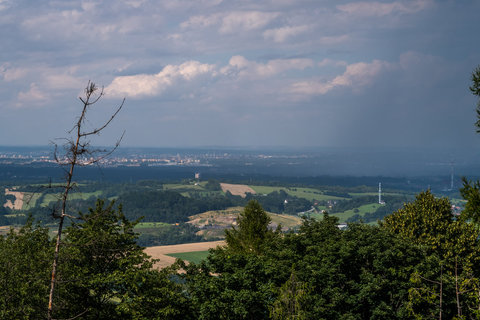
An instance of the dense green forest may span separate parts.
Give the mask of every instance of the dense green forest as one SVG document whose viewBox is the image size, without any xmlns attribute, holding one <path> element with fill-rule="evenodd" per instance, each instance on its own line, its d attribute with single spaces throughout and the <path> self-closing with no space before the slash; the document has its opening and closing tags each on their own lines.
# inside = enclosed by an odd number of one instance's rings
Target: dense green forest
<svg viewBox="0 0 480 320">
<path fill-rule="evenodd" d="M 84 181 L 76 184 L 67 203 L 67 212 L 88 212 L 89 208 L 94 207 L 97 198 L 107 199 L 121 205 L 128 220 L 143 222 L 135 230 L 140 233 L 140 244 L 147 246 L 203 241 L 207 239 L 197 235 L 199 228 L 187 223 L 192 216 L 209 211 L 224 210 L 233 207 L 242 207 L 252 200 L 258 201 L 267 212 L 297 216 L 307 216 L 321 219 L 324 211 L 339 217 L 341 223 L 360 221 L 368 223 L 375 223 L 386 215 L 398 209 L 406 202 L 414 198 L 412 194 L 399 190 L 391 190 L 384 197 L 386 205 L 374 205 L 379 202 L 374 187 L 359 186 L 355 187 L 327 186 L 320 187 L 304 186 L 274 186 L 262 185 L 252 186 L 260 192 L 243 195 L 233 195 L 228 191 L 222 191 L 219 181 L 212 179 L 206 181 L 186 180 L 171 183 L 154 180 L 141 180 L 134 183 L 126 182 L 119 183 Z M 58 183 L 45 184 L 18 184 L 14 187 L 3 185 L 7 188 L 23 193 L 23 208 L 12 210 L 2 206 L 3 210 L 0 214 L 0 225 L 22 226 L 30 215 L 43 226 L 54 227 L 56 223 L 55 214 L 60 211 L 62 185 Z M 7 198 L 14 201 L 16 197 L 3 195 L 4 204 Z M 148 223 L 161 223 L 153 226 Z M 66 220 L 67 225 L 71 222 Z"/>
<path fill-rule="evenodd" d="M 257 200 L 250 200 L 239 217 L 238 225 L 226 233 L 226 246 L 211 250 L 207 259 L 198 264 L 186 264 L 180 260 L 174 266 L 161 270 L 152 269 L 152 265 L 137 242 L 138 236 L 134 231 L 136 222 L 128 221 L 121 208 L 101 201 L 68 227 L 60 256 L 60 279 L 54 301 L 54 318 L 107 319 L 413 319 L 439 318 L 448 319 L 478 319 L 480 303 L 479 288 L 480 237 L 477 200 L 480 196 L 478 184 L 466 182 L 462 192 L 468 202 L 468 210 L 456 219 L 452 214 L 450 202 L 445 198 L 437 198 L 428 191 L 418 194 L 415 200 L 387 217 L 381 225 L 351 224 L 344 230 L 338 229 L 338 219 L 327 214 L 320 220 L 306 218 L 298 233 L 285 233 L 267 227 L 270 219 Z M 44 319 L 46 314 L 53 245 L 47 229 L 30 221 L 20 229 L 0 238 L 0 297 L 0 319 Z"/>
</svg>

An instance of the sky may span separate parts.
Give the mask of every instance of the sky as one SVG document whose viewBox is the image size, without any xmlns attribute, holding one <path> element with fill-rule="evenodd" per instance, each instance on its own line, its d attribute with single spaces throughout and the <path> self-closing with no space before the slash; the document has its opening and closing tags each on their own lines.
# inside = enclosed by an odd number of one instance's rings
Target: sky
<svg viewBox="0 0 480 320">
<path fill-rule="evenodd" d="M 92 136 L 92 144 L 111 145 L 126 131 L 121 145 L 158 147 L 239 146 L 354 147 L 382 148 L 387 147 L 419 147 L 480 149 L 480 137 L 474 129 L 476 99 L 469 91 L 471 73 L 480 62 L 480 0 L 405 0 L 371 1 L 333 0 L 162 0 L 44 1 L 0 0 L 0 145 L 46 145 L 55 139 L 67 137 L 81 111 L 81 96 L 89 80 L 104 89 L 104 96 L 88 111 L 86 129 L 99 127 L 125 98 L 124 107 L 108 128 L 99 136 Z"/>
</svg>

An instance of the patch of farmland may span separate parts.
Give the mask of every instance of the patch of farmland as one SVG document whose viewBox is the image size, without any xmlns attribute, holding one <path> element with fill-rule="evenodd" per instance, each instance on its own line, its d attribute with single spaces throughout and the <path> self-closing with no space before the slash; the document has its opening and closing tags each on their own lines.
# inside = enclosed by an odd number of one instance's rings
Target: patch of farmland
<svg viewBox="0 0 480 320">
<path fill-rule="evenodd" d="M 202 213 L 189 217 L 190 221 L 186 222 L 193 225 L 200 229 L 197 233 L 197 235 L 202 236 L 205 240 L 223 238 L 225 229 L 230 229 L 232 225 L 236 225 L 236 219 L 238 215 L 243 211 L 243 207 L 235 207 L 222 210 L 210 211 Z"/>
<path fill-rule="evenodd" d="M 201 184 L 164 184 L 163 186 L 163 190 L 167 190 L 179 192 L 198 191 L 203 191 L 205 190 L 202 186 Z"/>
<path fill-rule="evenodd" d="M 24 201 L 22 209 L 25 210 L 29 210 L 35 207 L 38 199 L 41 197 L 41 193 L 24 192 Z"/>
<path fill-rule="evenodd" d="M 310 201 L 316 200 L 320 201 L 329 200 L 342 200 L 346 198 L 335 196 L 330 195 L 326 195 L 320 190 L 311 188 L 293 187 L 284 187 L 262 186 L 257 186 L 251 185 L 250 187 L 255 190 L 259 194 L 268 194 L 272 192 L 277 191 L 283 190 L 288 194 L 299 198 L 303 198 Z"/>
<path fill-rule="evenodd" d="M 255 190 L 250 187 L 246 185 L 234 184 L 220 183 L 223 192 L 227 192 L 228 191 L 233 195 L 237 195 L 245 198 L 247 193 L 256 194 Z"/>
<path fill-rule="evenodd" d="M 368 212 L 375 212 L 381 205 L 377 203 L 371 203 L 373 204 L 369 204 L 363 205 L 357 208 L 358 212 L 353 211 L 356 209 L 346 210 L 348 211 L 332 214 L 332 216 L 335 216 L 339 218 L 341 223 L 345 222 L 347 219 L 355 215 L 355 214 L 359 214 L 361 216 Z"/>
<path fill-rule="evenodd" d="M 6 235 L 11 230 L 12 226 L 0 226 L 0 236 Z M 18 228 L 14 229 L 14 230 L 18 231 Z"/>
<path fill-rule="evenodd" d="M 244 207 L 233 207 L 223 210 L 218 210 L 205 212 L 189 217 L 190 221 L 186 223 L 194 225 L 200 229 L 202 229 L 196 234 L 203 236 L 205 240 L 223 238 L 225 229 L 229 229 L 237 224 L 236 220 L 238 216 L 243 211 Z M 302 221 L 300 217 L 289 215 L 278 214 L 267 212 L 272 220 L 270 227 L 275 229 L 279 225 L 281 225 L 284 231 L 301 225 Z"/>
<path fill-rule="evenodd" d="M 198 264 L 199 263 L 203 260 L 206 259 L 209 254 L 209 251 L 195 251 L 193 252 L 189 252 L 175 253 L 167 254 L 167 256 L 168 256 L 181 259 L 186 261 L 191 262 Z"/>
<path fill-rule="evenodd" d="M 166 226 L 170 226 L 172 224 L 161 222 L 140 222 L 136 224 L 135 228 L 136 230 L 149 229 L 162 227 Z"/>
<path fill-rule="evenodd" d="M 144 251 L 150 256 L 154 259 L 159 259 L 159 261 L 155 263 L 155 267 L 160 269 L 169 266 L 175 262 L 176 258 L 166 254 L 188 253 L 202 251 L 208 251 L 208 249 L 215 248 L 218 246 L 224 246 L 226 242 L 222 241 L 214 241 L 212 242 L 204 242 L 172 245 L 164 246 L 147 247 Z"/>
<path fill-rule="evenodd" d="M 302 223 L 302 219 L 297 216 L 282 214 L 270 213 L 269 214 L 272 220 L 271 226 L 276 226 L 281 225 L 283 230 L 288 229 L 290 229 L 301 225 Z"/>
<path fill-rule="evenodd" d="M 5 204 L 2 205 L 13 210 L 21 210 L 23 206 L 24 192 L 12 191 L 7 188 L 5 190 L 5 195 L 11 195 L 15 196 L 15 199 L 13 203 L 11 200 L 7 200 Z"/>
<path fill-rule="evenodd" d="M 69 194 L 69 200 L 87 200 L 92 197 L 96 199 L 100 198 L 103 193 L 103 191 L 99 190 L 98 191 L 92 192 L 74 192 Z M 47 207 L 52 201 L 55 202 L 59 201 L 61 198 L 61 193 L 56 193 L 54 194 L 45 194 L 41 203 L 40 206 L 45 207 Z"/>
</svg>

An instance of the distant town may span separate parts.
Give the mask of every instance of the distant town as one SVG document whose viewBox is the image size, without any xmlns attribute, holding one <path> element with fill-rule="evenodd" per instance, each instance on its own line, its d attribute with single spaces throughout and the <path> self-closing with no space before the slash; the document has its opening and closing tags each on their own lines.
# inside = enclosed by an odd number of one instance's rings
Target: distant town
<svg viewBox="0 0 480 320">
<path fill-rule="evenodd" d="M 480 155 L 451 152 L 447 150 L 389 149 L 379 148 L 375 149 L 359 148 L 266 148 L 224 148 L 220 147 L 190 148 L 159 148 L 121 147 L 96 163 L 105 168 L 128 167 L 184 167 L 223 168 L 227 171 L 248 174 L 252 173 L 269 174 L 284 176 L 371 176 L 406 177 L 437 176 L 446 178 L 443 188 L 451 189 L 458 187 L 461 176 L 476 177 L 480 171 L 480 166 L 477 160 Z M 61 147 L 57 153 L 57 161 L 54 156 L 55 150 L 54 146 L 31 147 L 14 147 L 0 146 L 0 166 L 29 166 L 34 167 L 53 166 L 66 161 L 62 156 Z M 102 153 L 81 159 L 84 165 L 88 163 Z M 101 146 L 98 150 L 111 150 Z"/>
<path fill-rule="evenodd" d="M 305 154 L 267 154 L 259 153 L 234 151 L 234 152 L 198 150 L 170 150 L 147 148 L 122 148 L 100 160 L 99 163 L 106 167 L 112 167 L 125 166 L 129 167 L 152 166 L 212 166 L 212 161 L 221 160 L 244 160 L 244 165 L 250 165 L 249 160 L 261 160 L 277 158 L 282 159 L 296 159 L 313 157 Z M 4 147 L 0 149 L 0 164 L 5 165 L 45 165 L 61 163 L 67 160 L 61 158 L 61 152 L 57 153 L 58 161 L 54 156 L 54 149 L 35 147 L 14 147 L 10 148 Z M 83 164 L 88 164 L 94 157 L 87 157 L 82 159 Z M 99 148 L 101 155 L 104 148 Z M 289 164 L 296 164 L 294 161 Z"/>
</svg>

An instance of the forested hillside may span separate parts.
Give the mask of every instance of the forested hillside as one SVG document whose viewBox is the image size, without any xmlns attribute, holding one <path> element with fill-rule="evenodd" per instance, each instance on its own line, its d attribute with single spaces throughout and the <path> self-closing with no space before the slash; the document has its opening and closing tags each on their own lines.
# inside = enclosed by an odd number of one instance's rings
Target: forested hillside
<svg viewBox="0 0 480 320">
<path fill-rule="evenodd" d="M 429 191 L 418 195 L 415 201 L 387 217 L 382 225 L 350 224 L 346 231 L 338 228 L 338 219 L 327 214 L 321 220 L 305 219 L 298 233 L 284 233 L 267 227 L 271 220 L 256 200 L 249 201 L 239 218 L 238 225 L 226 233 L 226 246 L 211 250 L 207 259 L 200 263 L 187 265 L 181 261 L 171 268 L 156 271 L 136 243 L 137 236 L 133 231 L 136 223 L 128 220 L 121 210 L 100 201 L 67 229 L 60 273 L 61 279 L 55 301 L 55 318 L 110 319 L 406 319 L 418 318 L 477 319 L 480 301 L 477 294 L 480 283 L 476 276 L 480 271 L 480 235 L 476 224 L 467 221 L 473 217 L 464 215 L 455 220 L 448 199 L 434 197 Z M 29 222 L 19 231 L 12 231 L 4 238 L 0 238 L 0 278 L 7 280 L 0 288 L 0 317 L 6 319 L 44 319 L 46 311 L 50 264 L 48 260 L 53 248 L 47 229 Z M 480 193 L 475 185 L 466 184 L 463 190 L 471 209 Z"/>
<path fill-rule="evenodd" d="M 192 179 L 171 183 L 154 180 L 141 180 L 135 183 L 102 183 L 91 181 L 84 181 L 77 184 L 70 194 L 66 209 L 70 212 L 87 212 L 95 203 L 98 198 L 107 199 L 121 205 L 127 218 L 141 221 L 135 230 L 140 233 L 140 241 L 142 245 L 151 245 L 172 244 L 216 239 L 209 236 L 204 237 L 196 235 L 201 231 L 198 227 L 219 228 L 223 230 L 226 226 L 205 226 L 188 223 L 195 215 L 211 211 L 224 212 L 230 208 L 245 206 L 251 200 L 257 200 L 267 212 L 302 217 L 322 218 L 324 211 L 338 217 L 341 223 L 360 221 L 367 223 L 375 223 L 413 198 L 411 194 L 401 190 L 387 190 L 384 194 L 385 205 L 379 205 L 375 187 L 359 186 L 355 187 L 325 186 L 254 185 L 227 184 L 236 188 L 249 188 L 250 192 L 240 195 L 234 195 L 228 190 L 223 191 L 218 180 L 199 181 Z M 62 188 L 60 184 L 30 184 L 10 186 L 5 185 L 5 190 L 14 190 L 15 194 L 22 195 L 22 208 L 4 208 L 0 214 L 0 221 L 3 226 L 24 224 L 30 215 L 37 221 L 47 227 L 55 225 L 54 213 L 60 210 L 60 204 Z M 15 196 L 10 194 L 2 197 L 5 204 L 7 200 L 15 202 Z M 214 232 L 217 238 L 223 236 L 223 232 Z"/>
</svg>

